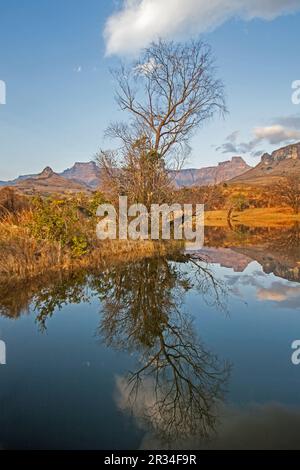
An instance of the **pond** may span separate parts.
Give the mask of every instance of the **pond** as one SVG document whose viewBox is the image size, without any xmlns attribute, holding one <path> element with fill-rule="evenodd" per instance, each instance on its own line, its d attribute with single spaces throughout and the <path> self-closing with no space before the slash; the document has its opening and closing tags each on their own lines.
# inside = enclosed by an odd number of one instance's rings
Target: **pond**
<svg viewBox="0 0 300 470">
<path fill-rule="evenodd" d="M 292 343 L 300 338 L 300 227 L 296 225 L 279 229 L 256 229 L 240 226 L 231 230 L 214 227 L 206 228 L 205 247 L 197 252 L 173 252 L 168 256 L 147 258 L 110 264 L 97 271 L 58 274 L 26 283 L 0 287 L 0 339 L 6 344 L 6 365 L 0 365 L 0 448 L 5 449 L 198 449 L 300 449 L 300 366 L 296 364 Z"/>
</svg>

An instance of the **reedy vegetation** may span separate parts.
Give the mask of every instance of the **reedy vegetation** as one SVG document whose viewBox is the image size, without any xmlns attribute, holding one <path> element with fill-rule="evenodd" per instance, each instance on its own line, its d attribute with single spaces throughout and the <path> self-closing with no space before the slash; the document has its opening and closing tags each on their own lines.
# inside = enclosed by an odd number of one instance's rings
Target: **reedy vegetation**
<svg viewBox="0 0 300 470">
<path fill-rule="evenodd" d="M 84 267 L 96 267 L 106 261 L 121 257 L 128 253 L 147 256 L 156 252 L 165 252 L 170 248 L 164 244 L 147 241 L 143 242 L 108 240 L 100 242 L 96 236 L 96 226 L 97 222 L 96 211 L 99 204 L 104 201 L 102 193 L 96 192 L 90 197 L 84 194 L 62 198 L 61 196 L 45 198 L 38 197 L 31 200 L 28 209 L 5 214 L 0 221 L 0 282 L 8 282 L 14 279 L 23 279 L 30 278 L 53 271 L 60 270 L 69 271 Z"/>
</svg>

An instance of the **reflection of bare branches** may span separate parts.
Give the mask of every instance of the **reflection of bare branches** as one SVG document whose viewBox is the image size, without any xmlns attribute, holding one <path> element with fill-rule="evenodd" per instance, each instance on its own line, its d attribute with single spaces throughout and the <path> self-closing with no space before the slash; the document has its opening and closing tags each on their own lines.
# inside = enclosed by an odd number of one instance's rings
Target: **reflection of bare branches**
<svg viewBox="0 0 300 470">
<path fill-rule="evenodd" d="M 176 257 L 176 264 L 161 258 L 150 259 L 124 266 L 120 270 L 108 273 L 105 282 L 107 288 L 103 300 L 103 317 L 100 332 L 106 343 L 115 347 L 139 352 L 140 368 L 129 375 L 127 385 L 127 400 L 126 407 L 133 410 L 140 398 L 145 382 L 152 388 L 151 395 L 151 403 L 144 407 L 142 418 L 151 423 L 156 432 L 166 439 L 181 433 L 208 435 L 216 420 L 216 403 L 221 399 L 224 385 L 228 376 L 228 367 L 219 365 L 217 358 L 205 350 L 194 333 L 192 321 L 182 308 L 184 293 L 194 287 L 205 296 L 215 297 L 214 305 L 221 306 L 224 290 L 220 282 L 216 280 L 207 266 L 198 259 L 181 254 Z M 187 266 L 186 273 L 180 268 Z"/>
<path fill-rule="evenodd" d="M 208 265 L 208 263 L 198 257 L 189 256 L 190 270 L 190 280 L 194 279 L 194 287 L 202 296 L 204 301 L 208 304 L 222 310 L 226 309 L 227 289 L 226 285 L 216 277 L 211 269 Z"/>
<path fill-rule="evenodd" d="M 150 422 L 155 431 L 160 437 L 168 440 L 175 437 L 186 435 L 196 434 L 205 436 L 209 435 L 215 424 L 217 403 L 222 398 L 224 385 L 228 376 L 229 368 L 220 366 L 217 359 L 203 348 L 194 335 L 191 324 L 181 318 L 181 323 L 176 325 L 168 323 L 164 332 L 159 335 L 156 346 L 153 351 L 145 351 L 140 360 L 143 365 L 138 371 L 130 375 L 128 380 L 129 392 L 128 399 L 133 408 L 141 386 L 147 377 L 153 378 L 151 395 L 155 399 L 144 411 L 144 418 Z"/>
<path fill-rule="evenodd" d="M 229 371 L 226 365 L 222 366 L 214 356 L 204 348 L 195 334 L 192 320 L 183 307 L 185 293 L 193 289 L 200 294 L 205 301 L 218 308 L 224 305 L 225 288 L 215 277 L 207 265 L 200 259 L 180 253 L 167 257 L 158 257 L 112 266 L 100 272 L 90 272 L 82 271 L 75 274 L 54 279 L 46 285 L 39 283 L 30 292 L 22 304 L 26 308 L 31 303 L 31 307 L 38 312 L 37 320 L 42 329 L 46 328 L 46 321 L 58 309 L 68 303 L 88 302 L 92 295 L 98 297 L 102 303 L 103 315 L 99 331 L 106 344 L 118 349 L 131 351 L 138 354 L 138 370 L 131 373 L 125 380 L 128 394 L 126 406 L 133 410 L 140 399 L 147 384 L 151 398 L 145 405 L 140 416 L 152 424 L 154 430 L 167 440 L 177 435 L 197 433 L 203 435 L 208 435 L 216 420 L 217 404 L 222 397 L 222 393 Z M 6 310 L 16 304 L 8 304 Z"/>
<path fill-rule="evenodd" d="M 101 325 L 101 336 L 105 338 L 106 343 L 115 347 L 135 349 L 140 346 L 149 347 L 153 345 L 159 333 L 166 325 L 169 313 L 175 306 L 181 303 L 182 295 L 190 286 L 182 274 L 178 273 L 176 267 L 169 264 L 165 258 L 155 258 L 143 260 L 123 266 L 105 273 L 103 277 L 97 281 L 97 289 L 103 291 L 104 316 Z M 172 290 L 173 296 L 169 295 Z"/>
</svg>

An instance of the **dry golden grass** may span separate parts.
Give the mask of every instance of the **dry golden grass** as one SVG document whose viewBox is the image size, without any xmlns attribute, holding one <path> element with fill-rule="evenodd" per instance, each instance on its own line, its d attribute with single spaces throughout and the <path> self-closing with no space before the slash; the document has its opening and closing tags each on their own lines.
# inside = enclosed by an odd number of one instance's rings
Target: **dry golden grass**
<svg viewBox="0 0 300 470">
<path fill-rule="evenodd" d="M 61 261 L 61 250 L 58 243 L 52 243 L 45 241 L 39 241 L 30 236 L 29 230 L 26 226 L 30 220 L 31 212 L 25 212 L 18 215 L 9 215 L 0 221 L 0 278 L 7 277 L 13 277 L 24 278 L 33 276 L 37 273 L 41 273 L 48 269 L 49 265 L 55 267 L 59 265 Z"/>
<path fill-rule="evenodd" d="M 42 240 L 38 240 L 30 236 L 30 232 L 27 227 L 31 220 L 32 214 L 28 211 L 17 215 L 9 215 L 0 221 L 0 282 L 12 281 L 14 279 L 29 279 L 54 271 L 70 271 L 89 267 L 94 268 L 113 261 L 123 260 L 125 261 L 147 257 L 160 254 L 162 255 L 176 250 L 179 246 L 179 242 L 140 241 L 129 241 L 109 240 L 101 242 L 96 240 L 94 249 L 86 255 L 76 258 L 66 249 L 62 249 L 59 243 Z"/>
<path fill-rule="evenodd" d="M 267 208 L 247 209 L 242 212 L 235 211 L 232 215 L 231 220 L 232 225 L 237 224 L 243 224 L 252 227 L 279 227 L 288 225 L 292 225 L 296 222 L 300 222 L 300 214 L 295 215 L 291 209 L 284 207 L 277 207 L 273 208 Z M 205 213 L 205 226 L 209 226 L 224 227 L 228 226 L 227 216 L 228 212 L 225 210 L 221 210 L 217 211 L 209 211 Z"/>
</svg>

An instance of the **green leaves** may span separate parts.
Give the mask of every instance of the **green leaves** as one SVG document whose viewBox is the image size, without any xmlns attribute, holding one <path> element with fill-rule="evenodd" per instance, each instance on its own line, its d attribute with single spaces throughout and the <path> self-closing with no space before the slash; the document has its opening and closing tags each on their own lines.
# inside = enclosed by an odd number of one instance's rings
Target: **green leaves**
<svg viewBox="0 0 300 470">
<path fill-rule="evenodd" d="M 62 198 L 53 196 L 46 198 L 38 197 L 33 199 L 32 218 L 29 227 L 32 236 L 37 239 L 59 242 L 62 248 L 71 251 L 72 256 L 76 257 L 80 257 L 89 252 L 95 238 L 96 220 L 96 212 L 98 205 L 104 201 L 103 197 L 101 193 L 96 192 L 91 197 L 84 194 Z"/>
</svg>

